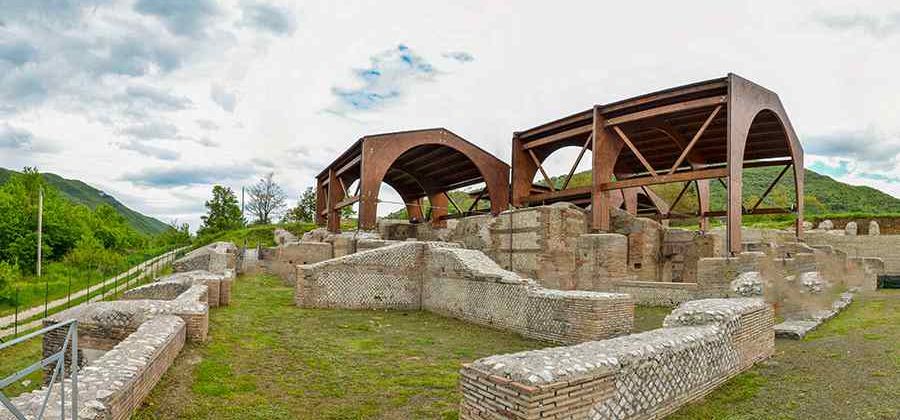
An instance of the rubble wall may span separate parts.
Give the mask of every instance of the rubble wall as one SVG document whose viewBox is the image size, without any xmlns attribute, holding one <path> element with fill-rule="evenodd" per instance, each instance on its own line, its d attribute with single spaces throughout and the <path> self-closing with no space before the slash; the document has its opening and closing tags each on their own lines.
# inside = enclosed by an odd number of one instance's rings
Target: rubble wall
<svg viewBox="0 0 900 420">
<path fill-rule="evenodd" d="M 438 242 L 402 242 L 298 268 L 295 300 L 298 306 L 321 308 L 427 310 L 478 324 L 515 332 L 524 336 L 562 343 L 570 343 L 619 335 L 630 331 L 633 323 L 633 304 L 627 295 L 605 293 L 547 290 L 533 281 L 503 269 L 480 251 L 463 249 L 453 244 Z"/>
<path fill-rule="evenodd" d="M 807 232 L 804 236 L 804 242 L 813 246 L 827 245 L 844 252 L 850 257 L 880 258 L 884 263 L 885 274 L 894 275 L 900 275 L 900 252 L 896 252 L 900 247 L 900 235 L 879 235 L 875 236 L 863 235 L 847 235 L 825 232 Z"/>
<path fill-rule="evenodd" d="M 142 323 L 130 334 L 95 361 L 83 367 L 78 377 L 79 395 L 78 407 L 80 419 L 106 420 L 111 419 L 128 419 L 159 380 L 177 356 L 185 343 L 186 331 L 184 320 L 175 316 L 159 316 Z M 49 387 L 45 387 L 13 398 L 12 403 L 27 416 L 36 417 Z M 58 381 L 50 390 L 50 401 L 58 402 L 62 388 Z M 66 403 L 72 404 L 72 384 L 70 378 L 65 378 Z M 59 408 L 52 408 L 52 404 L 44 415 L 44 419 L 59 419 Z M 0 415 L 0 419 L 14 419 L 10 413 L 3 411 Z"/>
<path fill-rule="evenodd" d="M 664 417 L 685 404 L 706 395 L 732 377 L 772 355 L 774 349 L 773 310 L 760 299 L 709 299 L 685 303 L 666 318 L 663 328 L 638 334 L 562 347 L 491 356 L 465 365 L 460 372 L 460 385 L 463 395 L 460 405 L 460 419 L 585 419 L 592 418 L 615 419 L 652 419 Z"/>
</svg>

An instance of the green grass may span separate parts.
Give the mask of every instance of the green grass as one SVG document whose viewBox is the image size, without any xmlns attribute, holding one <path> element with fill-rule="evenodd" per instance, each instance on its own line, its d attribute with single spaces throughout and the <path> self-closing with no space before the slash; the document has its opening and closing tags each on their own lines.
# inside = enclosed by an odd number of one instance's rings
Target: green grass
<svg viewBox="0 0 900 420">
<path fill-rule="evenodd" d="M 803 341 L 777 340 L 775 356 L 733 379 L 703 399 L 682 409 L 670 418 L 678 419 L 900 419 L 900 338 L 900 291 L 880 291 L 873 294 L 863 295 L 843 313 L 807 336 Z"/>
<path fill-rule="evenodd" d="M 0 351 L 0 378 L 4 378 L 41 360 L 42 356 L 42 337 L 39 336 Z M 6 396 L 15 396 L 39 388 L 43 382 L 43 373 L 41 369 L 29 375 L 6 388 L 0 389 Z"/>
<path fill-rule="evenodd" d="M 215 310 L 211 318 L 211 341 L 202 345 L 188 345 L 134 418 L 139 419 L 185 418 L 190 419 L 222 418 L 415 419 L 455 419 L 459 400 L 457 371 L 462 363 L 489 355 L 542 347 L 546 344 L 423 312 L 320 310 L 296 309 L 291 299 L 292 290 L 274 278 L 263 276 L 238 279 L 232 306 Z M 671 417 L 677 419 L 797 419 L 816 418 L 893 419 L 900 415 L 900 402 L 895 398 L 900 390 L 900 292 L 883 292 L 861 297 L 848 310 L 802 341 L 777 340 L 775 357 L 736 377 L 700 401 L 690 404 Z M 635 332 L 659 328 L 669 308 L 637 307 Z"/>
<path fill-rule="evenodd" d="M 276 278 L 260 276 L 239 278 L 236 282 L 231 306 L 215 309 L 210 318 L 210 342 L 200 345 L 188 345 L 134 418 L 139 419 L 185 418 L 190 419 L 289 419 L 302 418 L 347 419 L 372 418 L 405 419 L 455 418 L 460 397 L 457 387 L 460 364 L 486 356 L 549 346 L 544 343 L 424 312 L 382 311 L 314 310 L 297 308 L 292 301 L 293 291 Z"/>
<path fill-rule="evenodd" d="M 317 227 L 314 223 L 286 223 L 284 224 L 252 225 L 239 229 L 231 230 L 208 235 L 199 236 L 195 242 L 194 246 L 200 246 L 219 241 L 231 242 L 240 247 L 246 243 L 247 247 L 255 247 L 258 245 L 264 247 L 271 247 L 276 245 L 274 241 L 274 231 L 279 228 L 285 229 L 293 233 L 299 237 L 304 233 L 314 229 Z"/>
<path fill-rule="evenodd" d="M 16 294 L 15 290 L 18 289 L 19 310 L 24 310 L 44 304 L 46 292 L 49 301 L 62 298 L 71 293 L 75 293 L 90 286 L 94 287 L 98 284 L 158 255 L 163 254 L 172 248 L 160 249 L 136 251 L 125 259 L 127 263 L 116 267 L 99 267 L 95 269 L 90 269 L 79 267 L 63 262 L 51 262 L 44 265 L 42 277 L 28 276 L 12 283 L 6 290 L 7 296 L 0 297 L 0 316 L 12 315 L 15 311 Z"/>
</svg>

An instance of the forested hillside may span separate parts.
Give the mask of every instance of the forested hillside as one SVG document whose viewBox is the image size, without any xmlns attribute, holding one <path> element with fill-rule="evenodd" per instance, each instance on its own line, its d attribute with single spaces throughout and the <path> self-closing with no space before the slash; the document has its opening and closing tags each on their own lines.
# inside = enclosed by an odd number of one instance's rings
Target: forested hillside
<svg viewBox="0 0 900 420">
<path fill-rule="evenodd" d="M 93 209 L 71 199 L 50 182 L 51 178 L 38 173 L 32 169 L 26 169 L 25 173 L 9 172 L 0 186 L 0 314 L 5 314 L 18 297 L 19 303 L 28 304 L 40 300 L 45 292 L 54 298 L 96 280 L 121 272 L 136 263 L 190 241 L 187 225 L 166 228 L 162 233 L 152 236 L 140 232 L 132 226 L 131 222 L 109 203 L 99 203 Z M 42 277 L 36 277 L 39 195 L 43 189 L 42 250 Z"/>
<path fill-rule="evenodd" d="M 876 214 L 900 213 L 900 199 L 868 186 L 854 186 L 837 181 L 830 177 L 807 169 L 805 173 L 805 215 L 812 216 L 827 214 L 859 213 Z M 778 175 L 783 167 L 767 167 L 746 169 L 743 176 L 743 190 L 745 205 L 752 206 Z M 769 195 L 760 207 L 778 207 L 789 208 L 794 203 L 793 171 L 788 171 Z M 727 199 L 725 189 L 721 183 L 714 180 L 711 183 L 711 210 L 723 210 Z M 696 211 L 697 202 L 695 190 L 691 187 L 683 196 L 674 210 L 685 213 L 691 213 Z M 672 203 L 683 187 L 682 183 L 651 186 L 651 188 L 668 202 Z M 591 185 L 591 171 L 585 171 L 574 174 L 568 188 Z M 453 191 L 451 196 L 463 209 L 467 209 L 472 200 L 469 195 L 461 191 Z M 390 214 L 387 218 L 401 219 L 406 217 L 405 209 Z M 552 178 L 558 188 L 564 182 L 564 175 Z M 452 215 L 458 211 L 451 205 L 449 211 Z"/>
<path fill-rule="evenodd" d="M 107 204 L 124 217 L 127 222 L 139 232 L 147 234 L 156 234 L 166 230 L 168 225 L 156 219 L 137 212 L 127 207 L 111 196 L 78 180 L 66 179 L 51 173 L 41 173 L 46 183 L 58 190 L 63 197 L 77 204 L 82 204 L 94 210 L 101 204 Z M 20 172 L 0 168 L 0 185 L 4 184 L 12 175 Z"/>
<path fill-rule="evenodd" d="M 829 213 L 900 213 L 900 199 L 868 186 L 854 186 L 837 181 L 832 178 L 807 169 L 805 173 L 805 181 L 806 215 L 813 215 Z M 752 206 L 781 171 L 782 167 L 766 167 L 746 169 L 743 175 L 743 191 L 745 203 Z M 769 195 L 762 206 L 774 206 L 789 207 L 794 200 L 793 173 L 788 171 Z M 726 198 L 725 189 L 718 181 L 711 181 L 711 210 L 724 209 Z M 677 183 L 650 187 L 658 194 L 669 202 L 674 201 L 684 184 Z M 696 195 L 692 187 L 680 201 L 677 210 L 689 211 L 696 208 Z M 591 185 L 591 171 L 576 173 L 570 183 L 570 187 Z M 553 180 L 561 186 L 563 177 L 558 177 Z"/>
</svg>

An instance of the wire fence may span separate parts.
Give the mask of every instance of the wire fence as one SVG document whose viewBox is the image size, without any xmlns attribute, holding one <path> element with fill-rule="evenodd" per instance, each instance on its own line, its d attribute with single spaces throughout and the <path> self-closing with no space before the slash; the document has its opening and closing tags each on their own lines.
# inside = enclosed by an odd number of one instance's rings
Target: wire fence
<svg viewBox="0 0 900 420">
<path fill-rule="evenodd" d="M 22 307 L 19 287 L 15 287 L 13 293 L 13 314 L 0 317 L 0 343 L 13 339 L 26 332 L 41 327 L 44 319 L 56 313 L 85 303 L 94 302 L 116 297 L 125 291 L 145 283 L 158 277 L 163 270 L 177 259 L 188 247 L 179 247 L 165 253 L 138 264 L 115 276 L 92 283 L 88 281 L 86 287 L 79 290 L 72 290 L 72 278 L 68 278 L 65 296 L 51 300 L 50 296 L 49 283 L 45 281 L 43 304 L 29 307 Z"/>
</svg>

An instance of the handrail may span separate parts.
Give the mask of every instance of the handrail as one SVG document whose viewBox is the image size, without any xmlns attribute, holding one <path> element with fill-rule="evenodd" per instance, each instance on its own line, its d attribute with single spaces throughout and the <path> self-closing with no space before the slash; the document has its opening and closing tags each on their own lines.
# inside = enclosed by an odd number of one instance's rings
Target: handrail
<svg viewBox="0 0 900 420">
<path fill-rule="evenodd" d="M 7 387 L 24 377 L 38 370 L 56 363 L 50 380 L 46 388 L 46 395 L 35 420 L 40 420 L 44 418 L 44 414 L 52 394 L 54 384 L 59 376 L 60 390 L 60 419 L 66 419 L 65 360 L 66 351 L 71 347 L 71 381 L 72 385 L 71 412 L 71 419 L 77 420 L 78 388 L 78 340 L 77 320 L 71 319 L 38 330 L 4 343 L 0 343 L 0 351 L 60 328 L 68 328 L 64 342 L 60 350 L 53 354 L 44 358 L 39 361 L 0 380 L 0 403 L 14 416 L 20 420 L 28 419 L 1 390 Z"/>
</svg>

